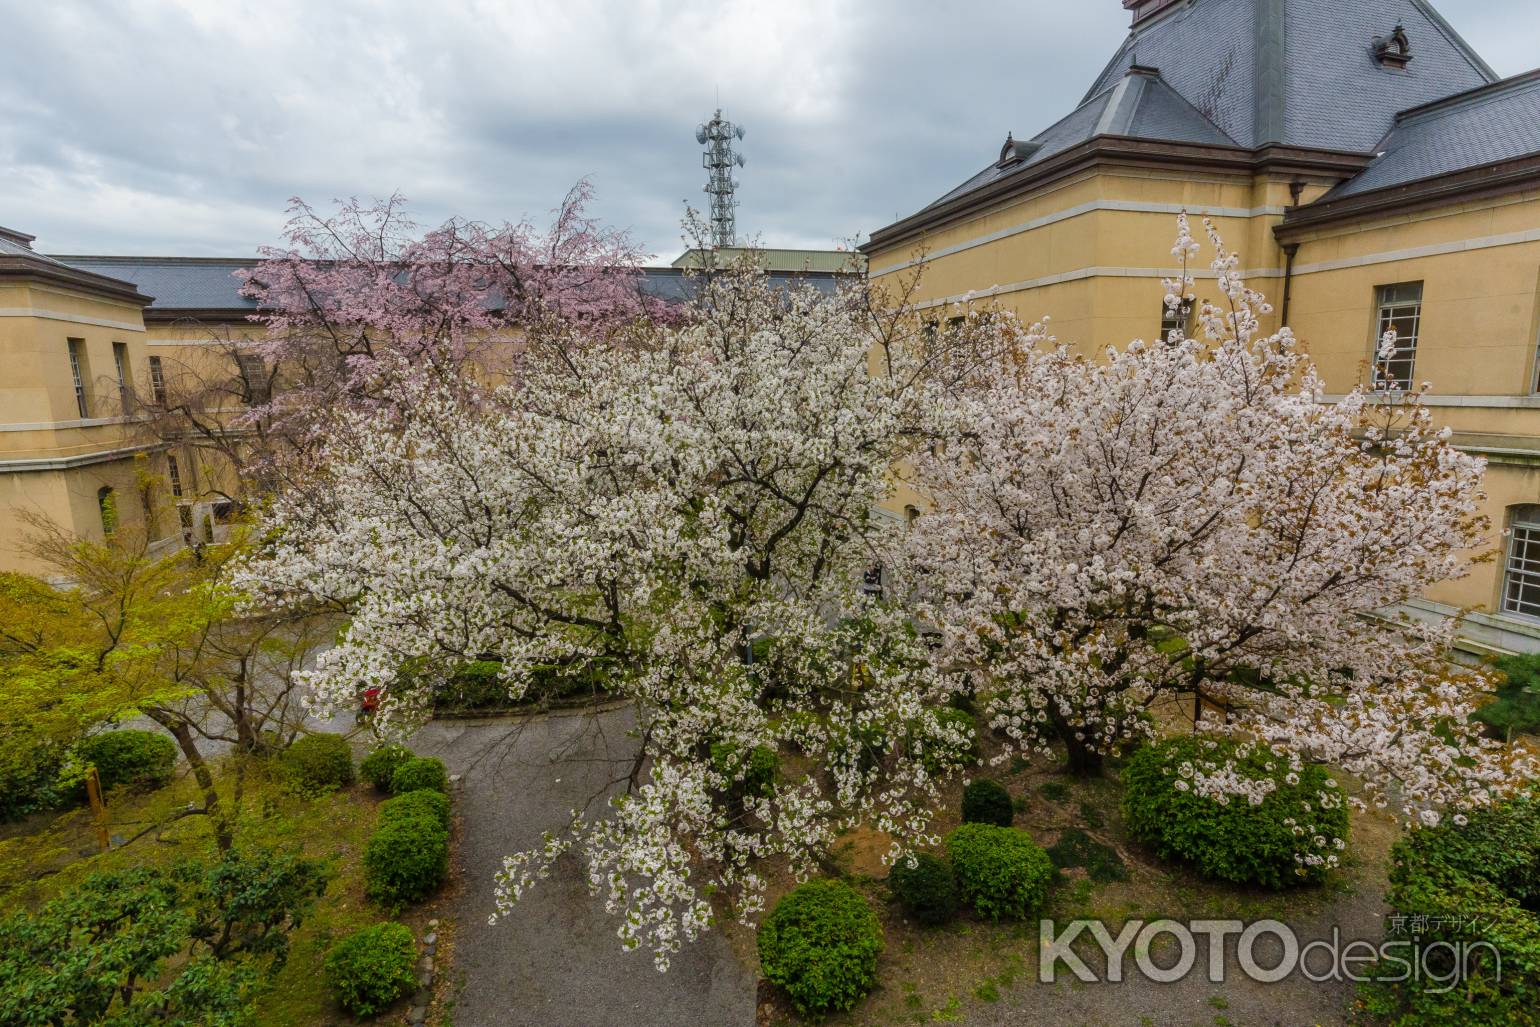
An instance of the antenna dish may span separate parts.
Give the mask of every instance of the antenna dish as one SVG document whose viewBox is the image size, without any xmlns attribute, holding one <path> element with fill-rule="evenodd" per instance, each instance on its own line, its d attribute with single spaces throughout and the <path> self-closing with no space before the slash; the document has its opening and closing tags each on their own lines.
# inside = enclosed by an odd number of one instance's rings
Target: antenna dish
<svg viewBox="0 0 1540 1027">
<path fill-rule="evenodd" d="M 739 140 L 744 139 L 746 129 L 741 125 L 736 125 L 734 128 L 734 133 Z"/>
<path fill-rule="evenodd" d="M 698 143 L 703 144 L 707 141 L 707 134 L 705 126 L 699 126 L 696 131 L 695 136 Z"/>
<path fill-rule="evenodd" d="M 734 155 L 737 166 L 742 167 L 745 165 L 745 157 L 741 154 L 736 154 Z"/>
</svg>

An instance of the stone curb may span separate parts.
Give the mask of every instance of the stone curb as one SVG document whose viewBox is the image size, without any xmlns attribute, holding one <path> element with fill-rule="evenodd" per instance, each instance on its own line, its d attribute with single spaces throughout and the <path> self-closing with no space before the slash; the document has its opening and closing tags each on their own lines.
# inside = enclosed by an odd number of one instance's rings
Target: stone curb
<svg viewBox="0 0 1540 1027">
<path fill-rule="evenodd" d="M 417 968 L 418 990 L 407 1013 L 407 1022 L 413 1027 L 421 1027 L 425 1020 L 432 997 L 432 989 L 435 971 L 434 955 L 436 955 L 438 919 L 430 919 L 427 924 L 428 930 L 422 939 L 423 953 Z"/>
</svg>

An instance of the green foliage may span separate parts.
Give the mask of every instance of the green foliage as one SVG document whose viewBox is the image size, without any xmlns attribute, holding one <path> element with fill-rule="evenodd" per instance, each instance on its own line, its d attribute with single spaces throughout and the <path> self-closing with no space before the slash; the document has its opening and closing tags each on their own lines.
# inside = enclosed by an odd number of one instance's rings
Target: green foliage
<svg viewBox="0 0 1540 1027">
<path fill-rule="evenodd" d="M 0 822 L 15 820 L 33 813 L 56 808 L 71 799 L 70 790 L 62 786 L 59 779 L 64 762 L 62 748 L 25 727 L 0 731 Z"/>
<path fill-rule="evenodd" d="M 911 918 L 923 925 L 937 925 L 947 922 L 956 914 L 958 903 L 956 879 L 948 862 L 926 853 L 913 853 L 898 858 L 889 874 L 888 883 L 890 891 Z"/>
<path fill-rule="evenodd" d="M 1125 790 L 1121 811 L 1133 837 L 1155 848 L 1161 857 L 1190 863 L 1204 877 L 1277 889 L 1296 884 L 1319 883 L 1339 857 L 1348 837 L 1349 817 L 1340 789 L 1321 767 L 1307 764 L 1291 775 L 1288 760 L 1261 746 L 1245 750 L 1232 741 L 1185 736 L 1142 748 L 1128 759 L 1121 774 Z M 1250 780 L 1271 780 L 1276 787 L 1256 806 L 1244 798 L 1232 797 L 1225 803 L 1195 793 L 1190 782 L 1192 774 L 1233 762 L 1237 773 Z"/>
<path fill-rule="evenodd" d="M 412 757 L 401 763 L 392 776 L 390 790 L 393 795 L 399 795 L 425 788 L 447 793 L 448 785 L 446 768 L 440 759 L 425 757 Z"/>
<path fill-rule="evenodd" d="M 339 735 L 320 733 L 300 737 L 281 753 L 280 760 L 285 774 L 294 789 L 309 793 L 317 793 L 354 783 L 354 772 L 351 750 L 347 740 Z"/>
<path fill-rule="evenodd" d="M 475 710 L 504 708 L 512 705 L 508 683 L 501 679 L 503 663 L 493 660 L 477 660 L 456 669 L 444 686 L 438 702 L 442 707 L 467 710 Z"/>
<path fill-rule="evenodd" d="M 384 823 L 403 819 L 426 818 L 447 829 L 450 823 L 450 801 L 447 794 L 433 789 L 417 789 L 387 800 L 379 807 L 379 822 Z"/>
<path fill-rule="evenodd" d="M 233 850 L 209 867 L 188 860 L 165 871 L 154 867 L 96 874 L 33 913 L 15 913 L 0 921 L 0 1022 L 39 1024 L 237 1024 L 247 1020 L 250 1002 L 264 972 L 276 972 L 287 952 L 287 933 L 300 923 L 325 885 L 320 864 L 302 858 L 260 851 L 244 854 Z"/>
<path fill-rule="evenodd" d="M 731 743 L 719 742 L 711 744 L 710 755 L 713 770 L 731 781 L 730 792 L 737 797 L 761 798 L 769 796 L 773 791 L 779 768 L 779 757 L 775 750 L 763 745 L 755 746 L 748 751 L 747 757 L 742 756 L 740 747 Z"/>
<path fill-rule="evenodd" d="M 1026 918 L 1041 908 L 1056 872 L 1048 856 L 1025 832 L 1012 828 L 979 823 L 965 823 L 949 834 L 944 842 L 957 878 L 961 900 L 972 905 L 979 914 L 997 920 L 1003 917 Z"/>
<path fill-rule="evenodd" d="M 431 817 L 418 815 L 382 820 L 367 844 L 364 859 L 367 893 L 390 908 L 417 901 L 432 893 L 446 879 L 448 868 L 448 831 Z"/>
<path fill-rule="evenodd" d="M 81 764 L 96 766 L 103 788 L 127 785 L 155 788 L 163 787 L 171 781 L 178 753 L 176 744 L 171 738 L 157 732 L 127 729 L 120 729 L 85 737 L 74 747 Z"/>
<path fill-rule="evenodd" d="M 964 790 L 962 800 L 962 819 L 964 823 L 981 823 L 1007 827 L 1012 824 L 1014 813 L 1011 797 L 1002 785 L 990 779 L 978 779 L 969 783 Z"/>
<path fill-rule="evenodd" d="M 404 746 L 396 743 L 387 743 L 371 751 L 359 765 L 359 775 L 379 791 L 389 791 L 395 771 L 401 764 L 414 757 L 414 753 Z"/>
<path fill-rule="evenodd" d="M 1062 781 L 1050 780 L 1042 783 L 1039 788 L 1040 793 L 1050 801 L 1057 803 L 1067 802 L 1071 795 L 1071 787 Z"/>
<path fill-rule="evenodd" d="M 1419 979 L 1392 981 L 1383 978 L 1402 975 L 1402 969 L 1388 960 L 1378 968 L 1381 979 L 1359 989 L 1364 1012 L 1382 1022 L 1404 1027 L 1433 1027 L 1451 1023 L 1540 1025 L 1540 843 L 1540 800 L 1532 794 L 1473 814 L 1463 827 L 1449 819 L 1438 827 L 1417 829 L 1393 846 L 1388 902 L 1402 917 L 1416 917 L 1428 965 Z M 1463 969 L 1463 976 L 1451 987 L 1450 978 Z"/>
<path fill-rule="evenodd" d="M 328 986 L 340 1006 L 359 1017 L 369 1016 L 385 1009 L 415 986 L 413 967 L 416 956 L 415 942 L 410 928 L 400 923 L 387 922 L 362 928 L 335 944 L 324 960 L 324 972 Z"/>
<path fill-rule="evenodd" d="M 861 895 L 842 881 L 814 880 L 798 887 L 783 897 L 758 929 L 758 948 L 763 976 L 785 990 L 800 1011 L 813 1014 L 851 1008 L 875 983 L 877 958 L 883 947 L 882 931 L 876 916 Z"/>
<path fill-rule="evenodd" d="M 1090 880 L 1099 883 L 1127 880 L 1128 875 L 1124 863 L 1112 848 L 1092 838 L 1079 828 L 1068 828 L 1062 832 L 1055 844 L 1046 850 L 1053 865 L 1059 869 L 1074 867 L 1084 868 Z"/>
<path fill-rule="evenodd" d="M 1540 734 L 1540 654 L 1517 654 L 1502 657 L 1494 661 L 1494 667 L 1504 675 L 1505 681 L 1496 691 L 1496 700 L 1475 711 L 1472 718 L 1487 725 L 1496 736 L 1506 738 L 1515 733 Z"/>
</svg>

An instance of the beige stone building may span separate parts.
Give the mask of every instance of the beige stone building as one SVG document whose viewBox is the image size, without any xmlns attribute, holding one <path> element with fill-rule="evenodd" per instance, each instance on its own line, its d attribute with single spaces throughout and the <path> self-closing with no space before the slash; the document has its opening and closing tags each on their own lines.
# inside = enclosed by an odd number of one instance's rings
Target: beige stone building
<svg viewBox="0 0 1540 1027">
<path fill-rule="evenodd" d="M 1132 17 L 1130 31 L 1074 110 L 1045 130 L 991 146 L 985 168 L 916 213 L 875 233 L 863 247 L 874 283 L 895 282 L 925 264 L 917 299 L 943 318 L 948 305 L 971 295 L 991 300 L 1031 320 L 1048 313 L 1058 338 L 1092 350 L 1169 330 L 1160 279 L 1176 272 L 1170 253 L 1176 212 L 1212 216 L 1251 284 L 1270 295 L 1273 328 L 1286 318 L 1319 366 L 1334 396 L 1366 381 L 1376 338 L 1393 326 L 1401 339 L 1388 388 L 1431 381 L 1430 402 L 1462 447 L 1488 458 L 1489 561 L 1470 577 L 1436 587 L 1412 612 L 1431 618 L 1466 611 L 1466 644 L 1474 650 L 1540 650 L 1540 71 L 1501 80 L 1425 0 L 1122 0 Z"/>
</svg>

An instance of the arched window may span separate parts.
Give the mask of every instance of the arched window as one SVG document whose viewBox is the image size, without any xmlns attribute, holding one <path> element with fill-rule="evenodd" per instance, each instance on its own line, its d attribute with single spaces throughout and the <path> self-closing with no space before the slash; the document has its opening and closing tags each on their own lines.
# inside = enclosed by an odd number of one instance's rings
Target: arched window
<svg viewBox="0 0 1540 1027">
<path fill-rule="evenodd" d="M 102 527 L 104 534 L 109 537 L 113 535 L 117 526 L 117 510 L 114 490 L 109 486 L 102 486 L 97 493 L 97 497 Z"/>
<path fill-rule="evenodd" d="M 1509 510 L 1509 537 L 1505 561 L 1502 606 L 1504 612 L 1540 618 L 1540 505 L 1512 506 Z"/>
<path fill-rule="evenodd" d="M 917 506 L 910 504 L 904 507 L 904 514 L 907 523 L 912 524 L 919 519 L 921 512 Z"/>
</svg>

